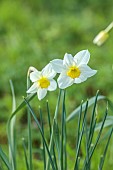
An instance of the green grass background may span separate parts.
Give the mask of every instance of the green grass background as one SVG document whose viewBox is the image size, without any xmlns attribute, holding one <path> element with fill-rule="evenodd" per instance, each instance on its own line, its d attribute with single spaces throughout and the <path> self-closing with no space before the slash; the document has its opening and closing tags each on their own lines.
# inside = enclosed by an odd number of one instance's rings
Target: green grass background
<svg viewBox="0 0 113 170">
<path fill-rule="evenodd" d="M 11 112 L 11 94 L 9 82 L 11 78 L 14 84 L 17 102 L 17 106 L 21 102 L 22 96 L 26 96 L 26 77 L 29 66 L 33 66 L 40 70 L 51 60 L 58 58 L 62 58 L 66 52 L 75 55 L 79 50 L 88 49 L 92 55 L 89 64 L 91 68 L 98 70 L 97 74 L 82 84 L 75 85 L 67 89 L 67 114 L 69 114 L 81 101 L 91 97 L 95 94 L 98 89 L 100 90 L 100 94 L 106 95 L 109 99 L 113 100 L 113 71 L 112 67 L 113 61 L 113 31 L 110 32 L 110 36 L 106 43 L 102 46 L 98 47 L 92 43 L 95 36 L 113 20 L 113 1 L 109 0 L 103 2 L 103 0 L 98 1 L 86 0 L 66 0 L 62 1 L 42 0 L 0 0 L 0 144 L 7 149 L 6 124 Z M 18 124 L 17 127 L 19 141 L 18 144 L 19 149 L 18 154 L 19 155 L 23 154 L 21 146 L 21 139 L 23 136 L 27 137 L 26 132 L 26 112 L 24 109 L 19 115 L 17 119 Z M 41 105 L 45 114 L 44 118 L 46 123 L 45 101 L 48 99 L 51 107 L 51 114 L 53 115 L 54 108 L 57 100 L 58 90 L 52 92 L 41 102 L 35 99 L 32 103 L 36 111 L 39 105 Z M 73 135 L 76 131 L 75 126 L 75 120 L 69 125 L 73 130 L 68 132 L 69 139 L 68 143 L 69 163 L 69 169 L 72 169 L 74 153 L 73 152 Z M 35 149 L 40 145 L 40 137 L 34 124 L 33 129 L 33 145 Z M 105 163 L 105 169 L 113 165 L 111 157 L 113 156 L 113 150 L 109 149 L 108 155 L 109 159 Z M 93 160 L 93 170 L 97 163 L 104 145 L 104 141 Z M 34 157 L 40 161 L 34 161 L 34 168 L 35 164 L 43 170 L 40 154 L 34 154 Z M 22 164 L 18 163 L 18 169 L 24 169 L 24 158 Z M 18 162 L 22 161 L 18 155 L 18 161 Z"/>
</svg>

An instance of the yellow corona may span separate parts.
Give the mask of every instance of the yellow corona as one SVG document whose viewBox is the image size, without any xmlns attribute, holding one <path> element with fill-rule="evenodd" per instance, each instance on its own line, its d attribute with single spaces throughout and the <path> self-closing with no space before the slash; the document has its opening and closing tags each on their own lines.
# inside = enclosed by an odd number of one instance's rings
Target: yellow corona
<svg viewBox="0 0 113 170">
<path fill-rule="evenodd" d="M 39 79 L 38 82 L 38 83 L 41 88 L 48 88 L 49 84 L 50 86 L 50 81 L 45 77 L 43 77 Z"/>
<path fill-rule="evenodd" d="M 74 79 L 75 78 L 79 77 L 81 72 L 80 71 L 78 67 L 74 66 L 72 66 L 72 68 L 71 66 L 67 72 L 67 75 L 72 78 Z"/>
</svg>

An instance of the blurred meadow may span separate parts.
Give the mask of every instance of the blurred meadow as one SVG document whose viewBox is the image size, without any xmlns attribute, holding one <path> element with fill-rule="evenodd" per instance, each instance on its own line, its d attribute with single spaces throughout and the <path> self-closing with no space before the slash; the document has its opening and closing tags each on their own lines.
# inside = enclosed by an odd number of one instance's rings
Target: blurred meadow
<svg viewBox="0 0 113 170">
<path fill-rule="evenodd" d="M 113 31 L 111 31 L 108 40 L 103 45 L 99 47 L 93 44 L 93 40 L 100 30 L 101 31 L 107 27 L 113 19 L 113 1 L 109 0 L 103 2 L 103 0 L 66 0 L 62 1 L 42 0 L 0 0 L 0 146 L 1 144 L 6 151 L 7 149 L 6 124 L 11 113 L 12 105 L 12 99 L 9 81 L 11 79 L 14 85 L 17 103 L 17 105 L 21 102 L 22 96 L 26 96 L 26 79 L 28 67 L 33 66 L 40 70 L 50 61 L 57 58 L 61 58 L 62 59 L 65 53 L 70 53 L 74 56 L 77 52 L 84 49 L 88 49 L 91 54 L 91 58 L 89 65 L 93 69 L 99 70 L 96 75 L 85 82 L 73 86 L 68 88 L 66 93 L 67 109 L 67 115 L 72 111 L 80 104 L 81 100 L 85 100 L 95 95 L 97 90 L 99 89 L 101 95 L 104 95 L 113 101 L 113 35 Z M 20 156 L 23 155 L 21 138 L 27 136 L 26 129 L 26 111 L 24 108 L 17 117 L 17 138 L 18 154 L 17 158 L 18 162 L 18 170 L 24 170 L 24 159 Z M 40 104 L 45 112 L 45 105 L 47 98 L 51 109 L 51 114 L 53 114 L 57 98 L 58 90 L 49 94 L 41 102 L 34 100 L 36 101 L 31 103 L 36 111 Z M 73 158 L 73 137 L 76 131 L 75 124 L 76 119 L 67 125 L 71 131 L 68 130 L 69 142 L 68 140 L 69 166 L 70 170 L 72 169 Z M 113 137 L 112 137 L 107 156 L 105 163 L 104 170 L 108 169 L 112 170 L 113 164 L 112 160 L 113 156 L 113 150 L 112 146 L 113 142 Z M 35 125 L 33 123 L 33 145 L 35 149 L 40 146 L 40 135 L 37 133 Z M 34 148 L 34 156 L 38 161 L 38 162 L 34 160 L 34 170 L 36 165 L 40 170 L 43 169 L 42 160 L 39 154 L 36 153 Z M 98 148 L 98 155 L 95 154 L 93 161 L 93 170 L 98 168 L 96 165 L 101 154 L 102 146 Z M 44 117 L 46 123 L 46 111 Z M 100 120 L 102 116 L 100 112 Z"/>
</svg>

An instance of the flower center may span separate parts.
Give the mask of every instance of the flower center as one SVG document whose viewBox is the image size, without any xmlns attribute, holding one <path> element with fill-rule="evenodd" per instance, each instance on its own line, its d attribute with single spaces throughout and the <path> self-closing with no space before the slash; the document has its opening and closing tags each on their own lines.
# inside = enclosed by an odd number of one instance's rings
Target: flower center
<svg viewBox="0 0 113 170">
<path fill-rule="evenodd" d="M 46 78 L 45 77 L 41 77 L 39 81 L 38 79 L 38 83 L 41 88 L 46 88 L 50 85 L 50 81 Z"/>
<path fill-rule="evenodd" d="M 74 79 L 75 78 L 79 77 L 81 72 L 80 71 L 78 67 L 74 66 L 72 66 L 72 68 L 71 66 L 67 72 L 67 75 L 72 78 Z"/>
</svg>

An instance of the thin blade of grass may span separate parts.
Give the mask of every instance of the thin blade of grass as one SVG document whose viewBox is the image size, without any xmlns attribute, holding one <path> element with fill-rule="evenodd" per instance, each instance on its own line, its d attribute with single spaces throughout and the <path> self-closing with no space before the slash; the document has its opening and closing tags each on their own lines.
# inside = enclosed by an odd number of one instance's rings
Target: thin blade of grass
<svg viewBox="0 0 113 170">
<path fill-rule="evenodd" d="M 26 104 L 29 109 L 29 110 L 33 117 L 39 129 L 41 135 L 45 144 L 46 149 L 50 160 L 51 165 L 53 170 L 56 170 L 51 156 L 49 149 L 47 145 L 47 143 L 45 137 L 44 137 L 42 129 L 38 120 L 30 105 L 26 99 L 24 97 L 24 100 Z"/>
<path fill-rule="evenodd" d="M 54 141 L 58 155 L 58 160 L 60 163 L 60 151 L 61 153 L 60 148 L 60 137 L 58 124 L 54 118 L 53 122 L 54 121 L 53 125 L 54 123 L 53 132 L 54 137 L 53 135 Z"/>
<path fill-rule="evenodd" d="M 85 121 L 85 131 L 86 145 L 86 160 L 90 159 L 89 158 L 89 151 L 88 144 L 89 142 L 88 137 L 88 133 L 87 120 L 87 116 L 86 114 Z M 87 169 L 90 170 L 90 162 L 87 166 Z"/>
<path fill-rule="evenodd" d="M 67 118 L 66 120 L 67 122 L 71 120 L 76 116 L 78 116 L 80 109 L 81 106 L 78 106 Z M 89 107 L 94 104 L 96 96 L 95 98 L 95 96 L 93 97 L 90 99 L 89 98 L 88 107 Z M 107 100 L 107 98 L 105 96 L 99 95 L 97 101 L 102 100 Z M 82 106 L 82 111 L 86 110 L 85 109 L 86 102 L 84 102 Z"/>
<path fill-rule="evenodd" d="M 32 141 L 31 128 L 31 116 L 29 110 L 27 116 L 28 114 L 28 152 L 29 162 L 30 170 L 32 170 Z"/>
<path fill-rule="evenodd" d="M 81 130 L 79 139 L 76 153 L 76 157 L 75 161 L 74 170 L 78 170 L 78 161 L 80 149 L 83 135 L 84 134 L 85 122 L 86 119 L 85 119 L 88 107 L 88 100 L 87 100 L 84 114 L 82 124 L 82 129 Z"/>
<path fill-rule="evenodd" d="M 46 103 L 47 103 L 47 109 L 48 121 L 49 127 L 50 137 L 51 135 L 52 129 L 50 115 L 50 111 L 48 101 L 48 99 Z M 56 169 L 58 169 L 56 156 L 55 149 L 55 140 L 53 143 L 53 149 L 52 147 L 53 153 L 54 161 Z"/>
<path fill-rule="evenodd" d="M 53 143 L 53 154 L 54 162 L 56 170 L 58 170 L 57 161 L 55 150 L 55 143 Z"/>
<path fill-rule="evenodd" d="M 2 160 L 8 169 L 8 170 L 12 170 L 12 167 L 9 161 L 7 156 L 6 155 L 3 151 L 1 147 L 0 148 L 0 156 Z"/>
<path fill-rule="evenodd" d="M 89 154 L 89 160 L 87 161 L 90 161 L 94 152 L 99 141 L 100 137 L 102 133 L 103 127 L 104 129 L 104 125 L 108 112 L 108 108 L 106 108 L 105 114 L 102 122 L 102 126 L 101 127 L 98 135 L 96 141 Z M 84 170 L 85 166 L 86 167 L 88 163 L 85 158 L 83 169 Z"/>
<path fill-rule="evenodd" d="M 80 136 L 80 129 L 81 121 L 82 109 L 82 105 L 83 101 L 82 100 L 80 107 L 79 115 L 78 120 L 78 127 L 77 125 L 78 129 L 77 127 L 77 134 L 76 145 L 76 149 L 77 151 L 79 141 L 80 139 L 79 140 Z M 75 161 L 77 161 L 76 164 L 76 170 L 78 170 L 80 160 L 78 156 L 78 160 Z"/>
<path fill-rule="evenodd" d="M 27 151 L 24 138 L 23 137 L 22 141 L 24 152 L 25 161 L 26 165 L 26 169 L 29 170 L 30 170 L 28 160 L 27 155 Z"/>
<path fill-rule="evenodd" d="M 16 136 L 15 129 L 16 115 L 15 115 L 12 120 L 11 119 L 9 126 L 8 124 L 9 129 L 8 127 L 8 134 L 7 132 L 8 136 L 9 150 L 9 159 L 12 165 L 12 170 L 16 170 Z M 9 83 L 10 81 L 10 85 L 12 94 L 12 111 L 13 113 L 16 108 L 16 102 L 14 88 L 12 81 L 10 79 Z"/>
<path fill-rule="evenodd" d="M 58 110 L 59 110 L 60 101 L 62 90 L 60 90 L 59 93 L 58 97 L 55 111 L 54 118 L 53 120 L 54 120 L 55 120 L 55 121 L 54 121 L 53 122 L 51 135 L 50 139 L 49 150 L 51 154 L 52 152 L 52 151 L 54 140 L 54 133 L 53 135 L 54 129 L 54 122 L 56 121 L 56 123 L 57 123 Z M 49 166 L 49 162 L 50 162 L 49 158 L 47 158 L 47 163 L 46 170 L 48 170 Z"/>
<path fill-rule="evenodd" d="M 51 123 L 50 114 L 49 105 L 48 101 L 46 102 L 47 106 L 47 112 L 48 118 L 49 130 L 50 136 L 52 131 Z"/>
<path fill-rule="evenodd" d="M 66 129 L 66 107 L 65 107 L 65 103 L 64 103 L 64 170 L 67 170 L 67 148 L 66 147 L 67 145 L 66 144 L 67 144 L 67 129 Z M 64 101 L 65 102 L 65 101 Z"/>
<path fill-rule="evenodd" d="M 96 120 L 98 119 L 94 118 L 97 116 L 95 116 L 96 112 L 96 108 L 98 97 L 98 91 L 97 93 L 95 99 L 94 105 L 92 113 L 91 118 L 89 129 L 88 138 L 88 146 L 87 144 L 88 148 L 87 147 L 88 151 L 88 156 L 89 154 L 89 152 L 92 141 L 94 133 L 94 131 L 96 124 Z M 88 161 L 89 157 L 89 155 L 87 158 Z M 89 163 L 90 165 L 90 160 Z"/>
<path fill-rule="evenodd" d="M 64 138 L 66 141 L 66 137 L 65 134 L 66 136 L 64 129 L 65 131 L 65 113 L 66 115 L 65 108 L 65 91 L 63 91 L 63 96 L 62 109 L 62 113 L 61 126 L 61 169 L 63 170 L 64 169 L 65 170 L 64 165 L 64 155 L 63 157 L 64 153 L 66 154 L 66 148 L 64 148 Z M 66 159 L 66 155 L 65 156 Z"/>
<path fill-rule="evenodd" d="M 111 120 L 108 118 L 107 117 L 104 125 L 104 129 L 105 128 L 109 126 L 112 126 L 113 122 L 112 118 Z M 100 122 L 96 124 L 95 131 L 99 130 L 102 124 L 102 122 Z"/>
<path fill-rule="evenodd" d="M 111 128 L 112 129 L 111 127 L 102 137 L 99 141 L 98 144 L 99 144 L 104 140 L 108 138 L 109 138 L 109 136 L 111 132 Z"/>
<path fill-rule="evenodd" d="M 43 148 L 43 152 L 44 166 L 44 170 L 46 169 L 46 157 L 45 148 L 45 144 L 43 140 L 43 137 L 42 140 Z M 42 115 L 42 111 L 40 107 L 39 106 L 40 119 L 41 126 L 43 134 L 44 137 L 44 128 Z"/>
<path fill-rule="evenodd" d="M 32 170 L 32 138 L 31 125 L 31 115 L 29 110 L 27 107 L 27 114 L 28 128 L 28 150 L 29 164 L 30 170 Z M 30 87 L 30 81 L 29 74 L 27 74 L 27 91 Z M 27 95 L 28 97 L 28 94 Z"/>
<path fill-rule="evenodd" d="M 14 116 L 16 114 L 26 105 L 24 101 L 24 99 L 20 104 L 12 114 L 10 118 L 9 119 L 10 122 L 11 120 Z M 26 97 L 25 98 L 28 102 L 32 100 L 36 95 L 37 94 L 30 94 Z"/>
<path fill-rule="evenodd" d="M 76 127 L 78 127 L 77 131 L 77 135 L 76 146 L 76 151 L 77 149 L 78 144 L 80 133 L 80 127 L 81 121 L 82 109 L 82 102 L 83 102 L 82 100 L 80 107 L 79 115 L 78 122 L 78 126 Z"/>
<path fill-rule="evenodd" d="M 105 158 L 108 148 L 111 137 L 111 136 L 113 132 L 113 125 L 108 139 L 104 152 L 104 153 L 100 161 L 99 168 L 99 170 L 102 170 L 104 164 Z"/>
</svg>

